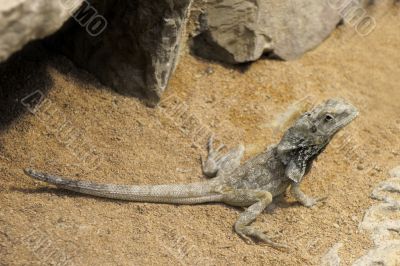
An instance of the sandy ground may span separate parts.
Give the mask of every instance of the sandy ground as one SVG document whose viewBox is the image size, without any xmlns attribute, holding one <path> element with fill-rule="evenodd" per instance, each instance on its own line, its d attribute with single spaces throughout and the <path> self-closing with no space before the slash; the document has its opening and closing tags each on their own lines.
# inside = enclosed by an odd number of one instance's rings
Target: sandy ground
<svg viewBox="0 0 400 266">
<path fill-rule="evenodd" d="M 345 266 L 367 252 L 372 243 L 367 234 L 357 229 L 365 210 L 375 202 L 369 196 L 372 188 L 379 182 L 388 178 L 387 171 L 400 163 L 400 88 L 400 60 L 399 9 L 393 9 L 383 14 L 377 14 L 377 29 L 367 37 L 357 36 L 352 27 L 341 27 L 322 45 L 298 60 L 290 62 L 260 60 L 250 65 L 234 68 L 199 59 L 187 54 L 183 56 L 160 106 L 154 109 L 145 106 L 137 99 L 122 96 L 101 85 L 90 75 L 76 68 L 66 58 L 33 49 L 26 55 L 14 57 L 8 70 L 1 69 L 0 196 L 0 265 L 40 264 L 83 265 L 164 265 L 168 263 L 188 265 L 318 265 L 322 256 L 337 242 L 344 243 L 339 253 Z M 181 206 L 124 202 L 88 197 L 56 189 L 26 177 L 21 170 L 28 167 L 70 177 L 110 183 L 134 184 L 181 183 L 202 180 L 199 158 L 205 155 L 205 136 L 211 132 L 230 148 L 242 142 L 246 147 L 246 159 L 279 140 L 285 127 L 279 124 L 285 112 L 312 105 L 330 97 L 341 97 L 350 101 L 360 109 L 360 117 L 335 138 L 302 185 L 305 191 L 316 196 L 328 195 L 327 202 L 310 209 L 298 205 L 289 195 L 276 202 L 254 224 L 290 247 L 289 251 L 278 251 L 267 246 L 247 245 L 233 231 L 232 226 L 241 209 L 217 204 L 193 206 Z M 46 108 L 28 110 L 21 102 L 24 97 L 38 90 L 44 94 Z"/>
</svg>

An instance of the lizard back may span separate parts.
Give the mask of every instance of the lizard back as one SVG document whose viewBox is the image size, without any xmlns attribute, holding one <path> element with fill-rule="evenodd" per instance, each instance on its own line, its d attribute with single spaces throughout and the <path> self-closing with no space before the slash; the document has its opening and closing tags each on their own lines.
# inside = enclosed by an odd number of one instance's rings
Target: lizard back
<svg viewBox="0 0 400 266">
<path fill-rule="evenodd" d="M 254 189 L 268 191 L 274 196 L 281 194 L 285 191 L 290 184 L 290 180 L 285 177 L 285 167 L 281 160 L 278 159 L 276 146 L 273 146 L 256 156 L 248 160 L 243 164 L 232 172 L 223 177 L 222 178 L 228 186 L 238 189 Z"/>
</svg>

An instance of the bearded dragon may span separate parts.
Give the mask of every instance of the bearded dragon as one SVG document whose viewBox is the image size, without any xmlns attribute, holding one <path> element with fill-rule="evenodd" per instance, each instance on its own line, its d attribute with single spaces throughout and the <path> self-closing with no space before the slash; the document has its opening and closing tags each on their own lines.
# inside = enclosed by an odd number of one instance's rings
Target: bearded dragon
<svg viewBox="0 0 400 266">
<path fill-rule="evenodd" d="M 264 151 L 240 165 L 240 161 L 245 148 L 241 145 L 222 156 L 218 156 L 221 148 L 214 149 L 212 137 L 208 143 L 208 157 L 202 164 L 203 173 L 211 178 L 205 181 L 187 184 L 143 185 L 131 185 L 101 184 L 89 181 L 75 180 L 26 169 L 25 173 L 35 179 L 52 184 L 60 188 L 99 197 L 142 202 L 177 204 L 197 204 L 213 202 L 220 202 L 233 206 L 248 207 L 240 215 L 234 225 L 234 230 L 247 241 L 260 241 L 276 248 L 282 248 L 286 246 L 273 241 L 263 232 L 251 225 L 264 209 L 272 202 L 273 198 L 282 194 L 290 187 L 290 191 L 296 200 L 306 207 L 314 206 L 318 200 L 307 195 L 301 190 L 300 185 L 304 177 L 310 170 L 314 160 L 326 147 L 336 133 L 350 123 L 358 114 L 357 108 L 341 99 L 330 99 L 300 116 L 294 124 L 286 131 L 278 144 L 271 146 Z"/>
</svg>

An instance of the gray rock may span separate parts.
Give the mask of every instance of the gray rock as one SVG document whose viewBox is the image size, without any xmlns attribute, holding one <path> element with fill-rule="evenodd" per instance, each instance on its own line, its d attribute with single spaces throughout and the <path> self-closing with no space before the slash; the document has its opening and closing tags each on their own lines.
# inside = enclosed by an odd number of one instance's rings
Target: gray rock
<svg viewBox="0 0 400 266">
<path fill-rule="evenodd" d="M 391 170 L 390 171 L 389 173 L 392 178 L 400 178 L 400 166 L 398 166 L 396 167 Z"/>
<path fill-rule="evenodd" d="M 47 36 L 58 30 L 82 2 L 84 0 L 77 0 L 73 1 L 78 5 L 71 6 L 67 5 L 61 0 L 56 1 L 48 0 L 2 0 L 0 6 L 0 62 L 5 60 L 13 53 L 17 51 L 30 41 Z"/>
<path fill-rule="evenodd" d="M 95 0 L 90 2 L 99 14 L 103 15 L 108 25 L 103 31 L 96 35 L 90 33 L 87 26 L 83 27 L 73 21 L 69 22 L 51 41 L 57 42 L 51 46 L 61 47 L 62 51 L 78 65 L 92 73 L 103 83 L 112 87 L 121 93 L 140 97 L 147 100 L 152 104 L 156 103 L 165 89 L 178 61 L 184 31 L 189 11 L 191 0 L 133 0 L 129 1 L 121 0 Z"/>
<path fill-rule="evenodd" d="M 393 266 L 400 265 L 400 241 L 394 242 L 396 241 L 391 241 L 383 245 L 371 250 L 364 256 L 360 258 L 353 263 L 353 266 L 374 266 L 378 265 L 387 266 Z"/>
<path fill-rule="evenodd" d="M 373 191 L 371 197 L 383 202 L 372 206 L 366 211 L 363 219 L 359 226 L 360 229 L 368 231 L 371 235 L 374 245 L 366 254 L 355 261 L 353 266 L 367 266 L 380 265 L 391 266 L 400 265 L 400 235 L 398 234 L 400 231 L 400 202 L 397 196 L 400 192 L 400 179 L 393 177 L 379 184 Z"/>
<path fill-rule="evenodd" d="M 339 266 L 341 265 L 341 261 L 338 253 L 340 248 L 344 245 L 343 244 L 339 242 L 340 243 L 336 243 L 333 247 L 331 247 L 328 251 L 321 259 L 321 266 Z"/>
<path fill-rule="evenodd" d="M 270 52 L 283 59 L 287 60 L 294 59 L 321 43 L 335 28 L 341 19 L 336 3 L 341 0 L 320 1 L 310 0 L 261 0 L 257 1 L 251 0 L 210 0 L 206 6 L 206 12 L 201 18 L 201 33 L 194 37 L 192 47 L 195 53 L 201 56 L 230 63 L 240 63 L 257 60 L 263 53 Z"/>
</svg>

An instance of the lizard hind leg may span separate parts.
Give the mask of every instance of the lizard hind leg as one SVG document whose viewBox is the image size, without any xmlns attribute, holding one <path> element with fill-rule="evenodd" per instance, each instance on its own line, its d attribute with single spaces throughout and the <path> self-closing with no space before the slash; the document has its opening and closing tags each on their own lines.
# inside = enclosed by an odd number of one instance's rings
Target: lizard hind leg
<svg viewBox="0 0 400 266">
<path fill-rule="evenodd" d="M 253 239 L 260 241 L 274 248 L 282 249 L 283 248 L 288 248 L 288 246 L 277 243 L 273 241 L 266 235 L 258 229 L 250 225 L 265 208 L 271 203 L 273 198 L 271 193 L 267 191 L 253 190 L 235 190 L 230 193 L 234 193 L 236 198 L 226 201 L 227 204 L 238 205 L 239 201 L 253 200 L 254 204 L 253 202 L 243 213 L 241 213 L 234 225 L 235 232 L 244 239 L 248 242 Z"/>
<path fill-rule="evenodd" d="M 214 150 L 213 143 L 214 138 L 212 135 L 208 141 L 207 145 L 208 155 L 206 161 L 202 160 L 202 170 L 204 175 L 211 177 L 219 176 L 223 173 L 227 173 L 231 172 L 237 168 L 240 164 L 241 159 L 244 153 L 244 146 L 240 145 L 234 149 L 228 151 L 226 154 L 223 155 L 219 152 L 226 146 L 222 145 L 215 149 Z"/>
</svg>

